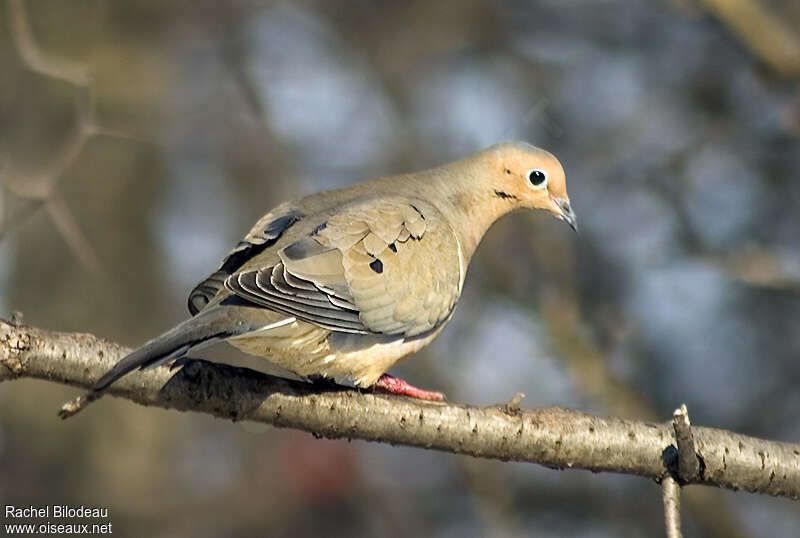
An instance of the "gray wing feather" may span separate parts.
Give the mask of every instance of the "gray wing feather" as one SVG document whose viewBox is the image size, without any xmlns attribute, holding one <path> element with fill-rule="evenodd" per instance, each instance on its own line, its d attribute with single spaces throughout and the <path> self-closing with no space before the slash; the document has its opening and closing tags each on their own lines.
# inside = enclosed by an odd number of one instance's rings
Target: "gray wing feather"
<svg viewBox="0 0 800 538">
<path fill-rule="evenodd" d="M 297 291 L 309 296 L 306 285 L 302 288 L 288 288 L 289 293 L 282 291 L 273 285 L 270 277 L 277 272 L 283 273 L 284 269 L 281 262 L 275 266 L 256 271 L 247 271 L 229 276 L 225 281 L 225 287 L 237 295 L 255 304 L 288 314 L 332 330 L 355 333 L 369 333 L 367 329 L 361 322 L 357 311 L 333 304 L 325 293 L 317 289 L 316 295 L 312 297 L 301 297 L 293 292 Z"/>
<path fill-rule="evenodd" d="M 285 231 L 301 219 L 301 213 L 290 203 L 285 203 L 260 219 L 245 237 L 223 260 L 219 269 L 198 284 L 191 292 L 188 299 L 188 309 L 193 316 L 203 309 L 224 286 L 225 279 L 232 274 L 250 259 L 277 241 Z"/>
</svg>

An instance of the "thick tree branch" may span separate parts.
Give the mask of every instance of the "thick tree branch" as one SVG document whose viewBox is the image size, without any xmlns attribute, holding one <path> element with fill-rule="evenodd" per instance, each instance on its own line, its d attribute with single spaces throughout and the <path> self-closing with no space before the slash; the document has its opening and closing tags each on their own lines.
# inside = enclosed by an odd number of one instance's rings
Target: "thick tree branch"
<svg viewBox="0 0 800 538">
<path fill-rule="evenodd" d="M 428 448 L 480 457 L 532 462 L 555 468 L 577 468 L 633 474 L 660 481 L 669 474 L 676 477 L 678 462 L 672 423 L 656 424 L 593 416 L 563 408 L 519 409 L 515 406 L 480 407 L 417 401 L 399 397 L 366 393 L 343 387 L 324 388 L 206 361 L 192 361 L 176 372 L 164 367 L 134 372 L 113 385 L 109 393 L 146 405 L 207 413 L 222 418 L 253 421 L 304 430 L 327 438 L 353 438 Z M 694 483 L 800 498 L 800 445 L 769 441 L 706 427 L 691 427 L 701 468 Z M 88 334 L 57 333 L 0 321 L 0 380 L 30 377 L 86 388 L 129 350 Z"/>
</svg>

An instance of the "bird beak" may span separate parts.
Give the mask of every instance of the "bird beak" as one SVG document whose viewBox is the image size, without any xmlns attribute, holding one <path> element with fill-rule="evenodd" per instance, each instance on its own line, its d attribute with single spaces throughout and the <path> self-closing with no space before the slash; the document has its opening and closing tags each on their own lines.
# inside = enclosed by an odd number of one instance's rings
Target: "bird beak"
<svg viewBox="0 0 800 538">
<path fill-rule="evenodd" d="M 578 231 L 577 220 L 576 216 L 572 209 L 568 200 L 559 197 L 551 196 L 552 200 L 558 209 L 557 218 L 559 218 L 565 222 L 576 232 Z"/>
</svg>

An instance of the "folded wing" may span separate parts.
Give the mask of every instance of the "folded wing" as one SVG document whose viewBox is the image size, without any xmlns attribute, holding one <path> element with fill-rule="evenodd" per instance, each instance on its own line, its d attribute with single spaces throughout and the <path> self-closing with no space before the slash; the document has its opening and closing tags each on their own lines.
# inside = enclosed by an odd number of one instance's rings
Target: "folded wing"
<svg viewBox="0 0 800 538">
<path fill-rule="evenodd" d="M 290 201 L 277 207 L 258 221 L 243 239 L 228 254 L 223 260 L 218 270 L 199 283 L 191 292 L 188 299 L 188 309 L 193 316 L 203 309 L 223 287 L 225 279 L 241 267 L 244 263 L 270 246 L 289 228 L 301 219 L 301 214 Z"/>
<path fill-rule="evenodd" d="M 342 332 L 394 334 L 411 337 L 430 331 L 448 319 L 458 297 L 463 278 L 460 246 L 454 232 L 436 208 L 422 201 L 400 197 L 378 197 L 356 201 L 344 206 L 309 234 L 279 251 L 280 262 L 272 266 L 232 274 L 225 279 L 224 286 L 245 300 L 329 329 Z"/>
</svg>

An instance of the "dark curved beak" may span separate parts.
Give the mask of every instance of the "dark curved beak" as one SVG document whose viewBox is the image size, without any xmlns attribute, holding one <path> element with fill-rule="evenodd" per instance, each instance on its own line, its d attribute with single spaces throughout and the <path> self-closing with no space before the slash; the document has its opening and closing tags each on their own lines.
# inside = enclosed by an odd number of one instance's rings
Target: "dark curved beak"
<svg viewBox="0 0 800 538">
<path fill-rule="evenodd" d="M 577 218 L 570 205 L 569 201 L 565 199 L 557 197 L 553 197 L 553 199 L 558 206 L 560 210 L 560 219 L 564 221 L 576 232 L 578 232 Z"/>
</svg>

